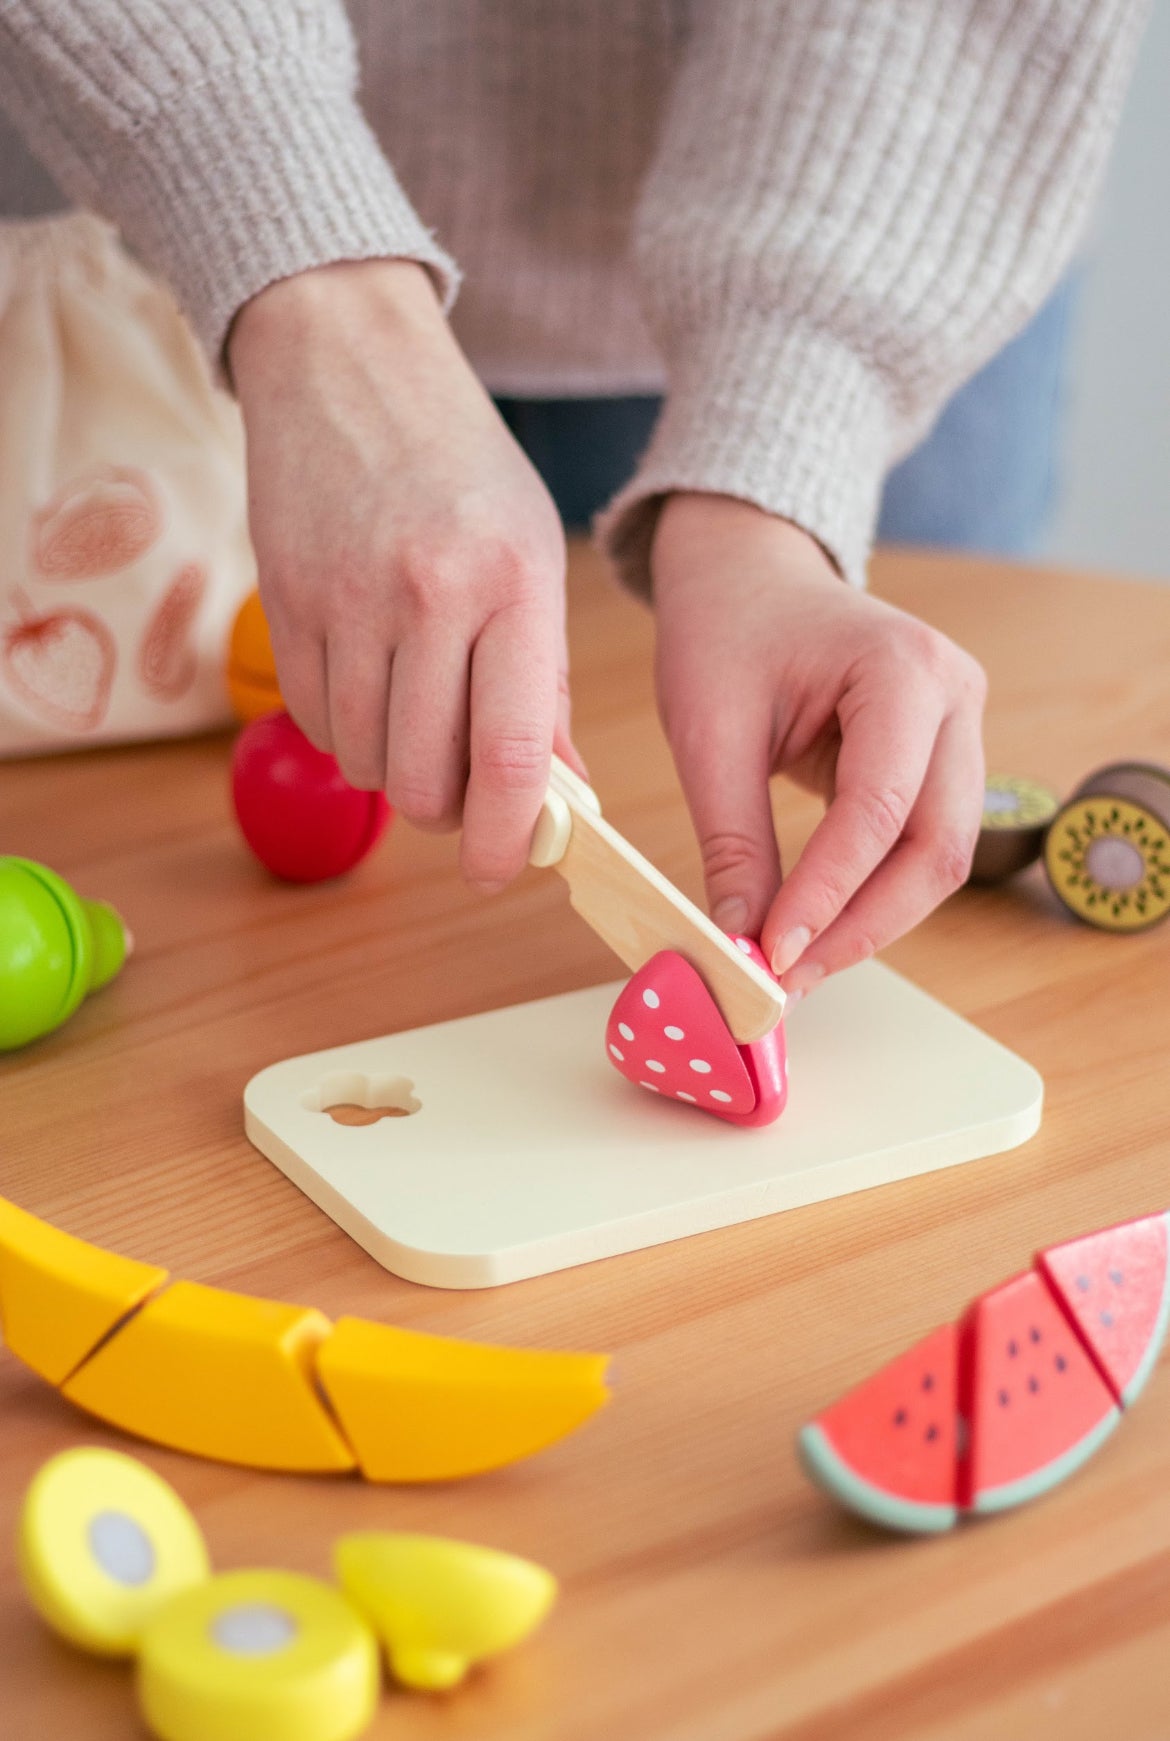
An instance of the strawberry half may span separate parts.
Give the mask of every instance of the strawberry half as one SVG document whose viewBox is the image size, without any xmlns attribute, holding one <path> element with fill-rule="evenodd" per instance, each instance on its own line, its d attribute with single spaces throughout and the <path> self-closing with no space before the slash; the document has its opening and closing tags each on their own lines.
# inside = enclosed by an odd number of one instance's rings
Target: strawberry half
<svg viewBox="0 0 1170 1741">
<path fill-rule="evenodd" d="M 696 1106 L 729 1122 L 754 1125 L 772 1122 L 783 1108 L 787 1091 L 783 1025 L 750 1046 L 738 1047 L 700 974 L 678 952 L 663 951 L 651 959 L 634 975 L 617 999 L 606 1028 L 606 1046 L 611 1062 L 627 1079 L 648 1090 Z M 760 963 L 763 955 L 750 940 L 736 938 L 737 945 Z"/>
</svg>

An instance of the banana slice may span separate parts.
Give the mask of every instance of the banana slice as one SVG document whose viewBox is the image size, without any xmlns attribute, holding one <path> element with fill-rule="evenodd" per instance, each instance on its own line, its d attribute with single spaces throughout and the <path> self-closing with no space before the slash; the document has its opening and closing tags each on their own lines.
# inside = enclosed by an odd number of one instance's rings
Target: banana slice
<svg viewBox="0 0 1170 1741">
<path fill-rule="evenodd" d="M 99 1418 L 161 1444 L 225 1462 L 290 1471 L 342 1471 L 354 1468 L 354 1458 L 314 1391 L 314 1355 L 331 1328 L 320 1312 L 180 1281 L 149 1302 L 60 1388 L 67 1398 Z"/>
<path fill-rule="evenodd" d="M 336 1590 L 318 1580 L 286 1571 L 252 1570 L 222 1574 L 171 1599 L 148 1623 L 140 1640 L 137 1685 L 142 1716 L 160 1741 L 348 1741 L 364 1731 L 374 1715 L 380 1686 L 377 1642 L 366 1622 Z"/>
<path fill-rule="evenodd" d="M 341 1318 L 317 1354 L 318 1378 L 369 1481 L 408 1482 L 453 1478 L 496 1468 L 531 1454 L 573 1431 L 607 1399 L 604 1356 L 518 1349 L 470 1343 L 351 1318 Z"/>
<path fill-rule="evenodd" d="M 204 1538 L 186 1506 L 162 1478 L 133 1458 L 104 1448 L 80 1448 L 59 1454 L 41 1467 L 27 1491 L 18 1526 L 18 1554 L 23 1581 L 35 1608 L 54 1630 L 83 1649 L 106 1656 L 130 1656 L 135 1652 L 143 1629 L 160 1605 L 179 1592 L 208 1578 L 210 1565 Z"/>
<path fill-rule="evenodd" d="M 425 1690 L 444 1690 L 459 1683 L 472 1665 L 516 1646 L 541 1622 L 555 1601 L 558 1581 L 545 1568 L 517 1556 L 465 1542 L 415 1534 L 378 1532 L 346 1535 L 334 1547 L 335 1574 L 351 1601 L 367 1616 L 385 1646 L 391 1671 L 402 1684 Z"/>
<path fill-rule="evenodd" d="M 0 1320 L 7 1345 L 27 1366 L 54 1385 L 63 1382 L 111 1329 L 167 1281 L 168 1271 L 106 1251 L 61 1231 L 0 1197 Z"/>
</svg>

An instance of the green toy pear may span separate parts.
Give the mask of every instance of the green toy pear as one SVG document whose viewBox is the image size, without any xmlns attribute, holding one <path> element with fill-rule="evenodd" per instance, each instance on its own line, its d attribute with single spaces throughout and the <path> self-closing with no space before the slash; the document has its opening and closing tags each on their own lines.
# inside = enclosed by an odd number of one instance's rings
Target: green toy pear
<svg viewBox="0 0 1170 1741">
<path fill-rule="evenodd" d="M 72 1015 L 86 995 L 106 984 L 117 974 L 131 949 L 131 938 L 119 915 L 108 903 L 83 899 L 55 872 L 34 860 L 0 856 L 0 1051 L 15 1049 L 54 1030 Z"/>
</svg>

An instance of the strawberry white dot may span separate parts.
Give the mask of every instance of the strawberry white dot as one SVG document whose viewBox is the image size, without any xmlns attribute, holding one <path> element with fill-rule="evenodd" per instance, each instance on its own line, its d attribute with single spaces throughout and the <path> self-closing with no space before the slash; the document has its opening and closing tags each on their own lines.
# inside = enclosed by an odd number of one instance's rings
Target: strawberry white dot
<svg viewBox="0 0 1170 1741">
<path fill-rule="evenodd" d="M 693 1104 L 697 1104 L 696 1097 L 684 1091 L 676 1091 L 676 1098 Z"/>
<path fill-rule="evenodd" d="M 624 1062 L 625 1055 L 617 1045 L 612 1043 L 609 1046 L 609 1050 L 612 1056 L 619 1062 Z"/>
<path fill-rule="evenodd" d="M 664 1030 L 665 1037 L 673 1041 L 682 1041 L 685 1037 L 684 1030 L 677 1026 L 673 1025 L 667 1025 Z"/>
<path fill-rule="evenodd" d="M 737 948 L 745 955 L 750 956 L 752 952 L 750 943 L 745 938 L 737 938 L 735 941 Z"/>
<path fill-rule="evenodd" d="M 725 1091 L 713 1088 L 710 1092 L 710 1097 L 715 1100 L 724 1103 L 729 1103 L 732 1099 L 732 1095 Z"/>
<path fill-rule="evenodd" d="M 689 1061 L 689 1066 L 692 1071 L 701 1074 L 711 1074 L 712 1067 L 710 1063 L 702 1059 L 693 1059 Z"/>
<path fill-rule="evenodd" d="M 632 1042 L 635 1036 L 632 1028 L 627 1023 L 619 1023 L 618 1027 L 618 1031 L 621 1037 L 628 1042 Z"/>
<path fill-rule="evenodd" d="M 659 1092 L 657 1085 L 648 1081 L 642 1081 L 638 1084 L 645 1089 L 655 1092 Z"/>
<path fill-rule="evenodd" d="M 646 1068 L 656 1074 L 665 1074 L 665 1065 L 658 1061 L 653 1059 L 646 1059 Z"/>
<path fill-rule="evenodd" d="M 643 1002 L 649 1009 L 657 1009 L 660 1005 L 660 999 L 658 993 L 648 988 L 643 990 L 642 995 Z"/>
</svg>

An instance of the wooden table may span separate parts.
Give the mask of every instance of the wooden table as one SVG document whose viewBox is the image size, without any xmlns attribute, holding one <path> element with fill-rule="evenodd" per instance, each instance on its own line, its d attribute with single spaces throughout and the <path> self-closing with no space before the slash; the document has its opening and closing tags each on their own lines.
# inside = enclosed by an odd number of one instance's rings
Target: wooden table
<svg viewBox="0 0 1170 1741">
<path fill-rule="evenodd" d="M 338 886 L 275 887 L 246 856 L 227 812 L 227 737 L 0 767 L 0 848 L 42 859 L 124 910 L 139 945 L 127 973 L 53 1037 L 0 1063 L 0 1191 L 78 1234 L 205 1282 L 483 1340 L 613 1350 L 619 1389 L 612 1407 L 559 1447 L 494 1476 L 424 1490 L 373 1489 L 354 1480 L 255 1475 L 132 1444 L 81 1417 L 6 1354 L 0 1354 L 0 1730 L 7 1739 L 139 1736 L 127 1671 L 76 1655 L 43 1630 L 21 1597 L 12 1562 L 13 1525 L 22 1489 L 44 1457 L 79 1442 L 123 1444 L 164 1473 L 197 1512 L 220 1569 L 267 1563 L 326 1575 L 330 1540 L 347 1528 L 428 1529 L 504 1546 L 549 1564 L 563 1581 L 562 1601 L 538 1638 L 448 1699 L 388 1694 L 374 1735 L 520 1741 L 789 1741 L 1056 1740 L 1170 1736 L 1170 1373 L 1156 1375 L 1134 1417 L 1072 1483 L 1030 1510 L 930 1542 L 887 1539 L 844 1518 L 803 1480 L 792 1454 L 795 1428 L 830 1399 L 1055 1240 L 1170 1203 L 1170 927 L 1131 939 L 1099 935 L 1068 920 L 1034 871 L 1008 889 L 961 893 L 887 955 L 891 963 L 1038 1065 L 1049 1093 L 1043 1132 L 1018 1153 L 496 1291 L 456 1294 L 416 1287 L 383 1273 L 244 1141 L 240 1092 L 254 1070 L 285 1055 L 601 981 L 616 965 L 568 909 L 559 879 L 534 873 L 490 903 L 460 887 L 453 841 L 397 828 L 372 861 Z M 989 761 L 1069 790 L 1090 768 L 1117 757 L 1170 758 L 1170 589 L 966 561 L 889 555 L 877 563 L 875 588 L 955 635 L 990 669 Z M 571 624 L 579 739 L 612 819 L 690 893 L 700 892 L 696 852 L 651 701 L 649 621 L 576 552 Z M 777 812 L 790 854 L 815 822 L 816 806 L 781 790 Z"/>
</svg>

